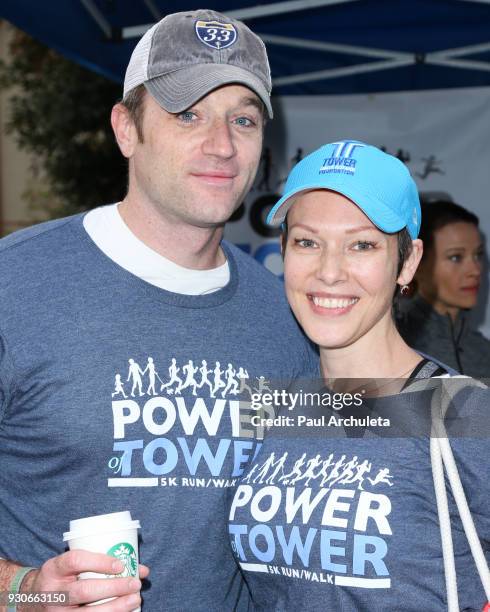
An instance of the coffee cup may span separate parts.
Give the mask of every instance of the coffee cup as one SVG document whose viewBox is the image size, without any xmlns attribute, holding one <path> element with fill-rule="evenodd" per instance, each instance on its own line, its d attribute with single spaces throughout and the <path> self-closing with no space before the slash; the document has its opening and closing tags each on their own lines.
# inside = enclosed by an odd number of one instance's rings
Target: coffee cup
<svg viewBox="0 0 490 612">
<path fill-rule="evenodd" d="M 137 530 L 140 526 L 139 520 L 133 520 L 129 511 L 125 511 L 87 517 L 70 521 L 69 530 L 63 534 L 63 541 L 68 542 L 69 550 L 81 549 L 110 555 L 123 563 L 123 571 L 116 575 L 91 572 L 84 572 L 79 575 L 79 579 L 95 578 L 138 577 L 138 534 Z M 111 599 L 106 599 L 88 605 L 98 605 Z"/>
</svg>

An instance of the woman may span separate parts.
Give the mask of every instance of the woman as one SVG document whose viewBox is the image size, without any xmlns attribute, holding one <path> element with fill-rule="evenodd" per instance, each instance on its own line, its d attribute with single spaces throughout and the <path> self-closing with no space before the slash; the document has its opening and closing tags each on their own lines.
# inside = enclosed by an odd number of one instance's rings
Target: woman
<svg viewBox="0 0 490 612">
<path fill-rule="evenodd" d="M 397 332 L 392 315 L 393 294 L 411 281 L 423 250 L 419 239 L 420 209 L 416 186 L 403 163 L 369 145 L 351 141 L 327 144 L 301 161 L 290 173 L 283 196 L 270 213 L 269 222 L 284 228 L 283 248 L 286 292 L 292 309 L 307 335 L 319 345 L 321 368 L 331 391 L 307 394 L 288 390 L 289 404 L 274 420 L 261 448 L 243 476 L 231 503 L 229 529 L 232 548 L 246 579 L 255 609 L 271 611 L 416 611 L 433 612 L 447 609 L 441 541 L 429 448 L 431 393 L 408 390 L 445 371 L 410 348 Z M 453 445 L 456 457 L 474 475 L 471 490 L 472 510 L 479 514 L 479 528 L 489 535 L 486 487 L 489 472 L 483 442 L 466 439 Z M 454 533 L 461 609 L 481 609 L 484 597 L 461 527 Z M 338 395 L 331 390 L 343 389 L 344 408 L 327 401 Z M 483 405 L 471 399 L 460 410 Z M 384 393 L 394 386 L 403 391 L 396 396 Z M 374 387 L 381 398 L 365 400 Z"/>
<path fill-rule="evenodd" d="M 423 206 L 422 223 L 420 235 L 424 245 L 424 253 L 415 277 L 416 295 L 413 299 L 402 301 L 398 324 L 401 334 L 409 345 L 425 353 L 432 355 L 462 373 L 476 377 L 490 377 L 490 342 L 471 326 L 468 315 L 470 310 L 476 306 L 481 278 L 484 250 L 476 216 L 453 202 L 437 201 Z"/>
</svg>

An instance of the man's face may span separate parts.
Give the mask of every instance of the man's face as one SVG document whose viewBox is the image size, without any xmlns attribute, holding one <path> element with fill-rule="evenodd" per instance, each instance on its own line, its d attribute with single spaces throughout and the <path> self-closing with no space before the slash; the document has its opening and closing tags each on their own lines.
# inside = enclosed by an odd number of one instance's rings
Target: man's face
<svg viewBox="0 0 490 612">
<path fill-rule="evenodd" d="M 145 96 L 142 131 L 144 140 L 134 145 L 130 159 L 130 180 L 129 193 L 146 205 L 150 205 L 172 223 L 183 223 L 197 227 L 213 227 L 224 223 L 238 207 L 251 187 L 256 174 L 262 146 L 263 124 L 262 106 L 257 96 L 249 89 L 240 85 L 228 85 L 213 91 L 187 110 L 178 114 L 172 114 L 162 109 L 150 95 Z"/>
</svg>

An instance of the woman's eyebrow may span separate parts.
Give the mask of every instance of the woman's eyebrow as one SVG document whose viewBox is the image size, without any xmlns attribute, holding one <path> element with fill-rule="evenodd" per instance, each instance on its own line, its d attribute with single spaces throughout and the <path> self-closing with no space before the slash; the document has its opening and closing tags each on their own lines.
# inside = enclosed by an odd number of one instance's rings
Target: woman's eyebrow
<svg viewBox="0 0 490 612">
<path fill-rule="evenodd" d="M 367 226 L 360 226 L 352 228 L 346 229 L 345 232 L 347 234 L 352 234 L 357 233 L 363 231 L 372 231 L 379 232 L 376 227 L 365 225 Z M 294 223 L 289 226 L 289 230 L 292 230 L 294 228 L 300 227 L 315 234 L 319 233 L 317 229 L 313 227 L 303 223 Z"/>
<path fill-rule="evenodd" d="M 314 234 L 318 234 L 318 230 L 314 228 L 311 226 L 301 223 L 294 223 L 289 226 L 289 230 L 290 232 L 293 228 L 297 228 L 299 227 L 305 229 L 310 232 Z"/>
<path fill-rule="evenodd" d="M 368 230 L 381 231 L 374 227 L 372 225 L 368 226 L 367 225 L 365 226 L 361 226 L 353 228 L 348 229 L 344 232 L 347 234 L 351 234 L 356 233 L 362 231 Z"/>
</svg>

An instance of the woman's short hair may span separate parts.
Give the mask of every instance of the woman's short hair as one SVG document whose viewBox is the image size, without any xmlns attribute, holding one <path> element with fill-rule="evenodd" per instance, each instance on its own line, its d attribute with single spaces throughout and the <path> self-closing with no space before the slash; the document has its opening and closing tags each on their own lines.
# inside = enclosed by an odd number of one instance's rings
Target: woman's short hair
<svg viewBox="0 0 490 612">
<path fill-rule="evenodd" d="M 398 261 L 397 276 L 399 275 L 406 261 L 412 252 L 413 246 L 411 237 L 406 228 L 404 228 L 397 233 L 398 245 Z"/>
</svg>

